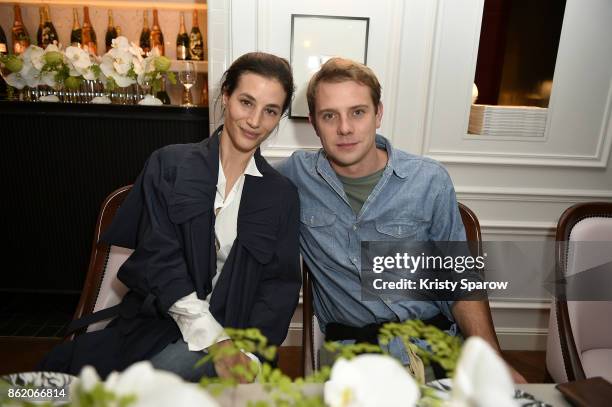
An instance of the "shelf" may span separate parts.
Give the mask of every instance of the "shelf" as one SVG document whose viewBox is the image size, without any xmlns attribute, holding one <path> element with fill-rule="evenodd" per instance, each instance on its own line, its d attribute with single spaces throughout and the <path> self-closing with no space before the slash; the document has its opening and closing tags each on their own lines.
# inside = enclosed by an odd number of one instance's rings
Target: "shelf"
<svg viewBox="0 0 612 407">
<path fill-rule="evenodd" d="M 208 61 L 192 61 L 190 62 L 194 62 L 194 63 L 196 67 L 196 71 L 199 73 L 203 73 L 207 74 L 208 72 Z M 170 70 L 176 72 L 180 71 L 180 64 L 186 61 L 176 60 L 172 60 Z"/>
<path fill-rule="evenodd" d="M 19 5 L 31 5 L 35 6 L 48 5 L 58 5 L 80 7 L 86 5 L 90 7 L 94 7 L 116 9 L 147 9 L 156 8 L 162 10 L 179 10 L 190 11 L 194 9 L 201 10 L 207 10 L 207 4 L 202 1 L 194 0 L 190 2 L 177 0 L 173 1 L 161 1 L 153 3 L 149 1 L 131 1 L 129 2 L 113 0 L 89 0 L 85 5 L 82 1 L 72 0 L 19 0 Z M 0 4 L 8 4 L 12 5 L 16 3 L 14 0 L 0 0 Z"/>
</svg>

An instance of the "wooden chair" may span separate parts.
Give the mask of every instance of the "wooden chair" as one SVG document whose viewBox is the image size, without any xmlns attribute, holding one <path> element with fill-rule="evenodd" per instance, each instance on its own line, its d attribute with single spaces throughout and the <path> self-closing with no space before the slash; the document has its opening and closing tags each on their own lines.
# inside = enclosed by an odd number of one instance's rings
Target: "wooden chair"
<svg viewBox="0 0 612 407">
<path fill-rule="evenodd" d="M 314 313 L 312 295 L 313 297 L 311 274 L 306 262 L 302 262 L 303 270 L 303 302 L 302 309 L 303 313 L 302 358 L 304 375 L 310 374 L 313 370 L 317 371 L 319 367 L 318 358 L 318 351 L 322 345 L 324 338 L 319 326 L 318 321 Z M 458 204 L 463 223 L 465 228 L 467 241 L 474 243 L 469 246 L 475 256 L 482 254 L 482 241 L 480 225 L 478 219 L 473 211 L 463 204 Z"/>
<path fill-rule="evenodd" d="M 110 246 L 100 241 L 100 237 L 110 224 L 116 213 L 131 189 L 131 184 L 116 190 L 106 197 L 101 207 L 95 228 L 90 260 L 87 275 L 77 308 L 74 316 L 74 320 L 119 303 L 128 289 L 115 277 L 119 268 L 132 252 L 132 250 L 114 246 Z M 90 331 L 101 329 L 110 321 L 106 320 L 95 323 L 86 328 L 75 331 L 75 336 Z"/>
<path fill-rule="evenodd" d="M 577 300 L 563 298 L 556 298 L 551 307 L 550 313 L 546 357 L 547 370 L 556 382 L 565 382 L 600 376 L 612 382 L 612 325 L 609 318 L 612 313 L 612 301 L 587 301 L 585 297 Z M 558 277 L 573 276 L 592 267 L 608 263 L 608 272 L 612 272 L 609 251 L 579 242 L 596 241 L 612 242 L 612 203 L 600 202 L 579 203 L 564 211 L 558 222 L 556 234 L 556 269 Z M 608 290 L 612 297 L 612 287 Z M 566 241 L 570 244 L 559 244 Z"/>
</svg>

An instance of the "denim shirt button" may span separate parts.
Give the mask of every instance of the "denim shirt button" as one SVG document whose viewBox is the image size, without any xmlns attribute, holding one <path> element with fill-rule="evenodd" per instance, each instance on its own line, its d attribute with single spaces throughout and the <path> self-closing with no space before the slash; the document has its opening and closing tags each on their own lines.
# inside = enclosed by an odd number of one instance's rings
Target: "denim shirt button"
<svg viewBox="0 0 612 407">
<path fill-rule="evenodd" d="M 358 225 L 356 224 L 353 225 L 353 230 L 356 231 L 358 229 Z"/>
</svg>

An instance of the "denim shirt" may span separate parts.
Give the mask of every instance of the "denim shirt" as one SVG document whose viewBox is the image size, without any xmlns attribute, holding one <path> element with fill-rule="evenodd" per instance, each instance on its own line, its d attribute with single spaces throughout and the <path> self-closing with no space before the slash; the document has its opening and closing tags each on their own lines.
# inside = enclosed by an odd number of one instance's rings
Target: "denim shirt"
<svg viewBox="0 0 612 407">
<path fill-rule="evenodd" d="M 387 151 L 388 161 L 381 177 L 357 215 L 353 211 L 341 183 L 322 149 L 317 152 L 296 151 L 276 168 L 298 187 L 301 208 L 300 241 L 301 253 L 313 275 L 314 309 L 323 330 L 326 324 L 334 322 L 355 326 L 413 319 L 429 319 L 442 312 L 449 320 L 454 321 L 451 311 L 452 302 L 446 301 L 365 301 L 361 301 L 360 264 L 361 241 L 388 241 L 408 239 L 422 241 L 465 241 L 465 233 L 451 180 L 445 168 L 436 161 L 394 149 L 386 138 L 376 135 L 376 146 Z"/>
</svg>

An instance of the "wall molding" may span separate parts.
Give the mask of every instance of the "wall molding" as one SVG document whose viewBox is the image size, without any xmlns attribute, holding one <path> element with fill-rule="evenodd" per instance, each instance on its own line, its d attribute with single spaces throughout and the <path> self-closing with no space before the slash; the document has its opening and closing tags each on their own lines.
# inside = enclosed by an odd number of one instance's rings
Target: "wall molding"
<svg viewBox="0 0 612 407">
<path fill-rule="evenodd" d="M 556 234 L 556 224 L 551 222 L 514 222 L 510 221 L 504 222 L 495 222 L 485 221 L 481 223 L 482 234 L 486 236 L 492 235 L 501 236 L 540 236 L 548 238 L 554 238 Z"/>
<path fill-rule="evenodd" d="M 401 70 L 401 49 L 402 25 L 404 2 L 403 0 L 394 0 L 390 7 L 392 11 L 391 16 L 391 26 L 388 28 L 392 35 L 390 35 L 390 43 L 386 44 L 387 48 L 384 77 L 386 82 L 386 88 L 390 90 L 385 97 L 386 103 L 390 106 L 396 106 L 399 96 L 398 87 Z M 380 130 L 384 132 L 385 128 L 393 129 L 395 124 L 396 112 L 395 108 L 384 111 L 383 120 L 383 124 Z M 369 44 L 368 48 L 372 46 L 374 44 Z"/>
<path fill-rule="evenodd" d="M 505 301 L 491 300 L 489 303 L 491 309 L 516 310 L 549 310 L 551 305 L 552 301 L 548 300 L 530 301 Z"/>
<path fill-rule="evenodd" d="M 548 329 L 542 328 L 497 328 L 496 332 L 499 343 L 502 350 L 517 350 L 540 351 L 546 350 L 547 339 L 548 335 Z"/>
<path fill-rule="evenodd" d="M 466 152 L 450 150 L 439 150 L 431 149 L 427 151 L 426 156 L 444 163 L 461 164 L 482 164 L 536 166 L 559 167 L 605 168 L 607 164 L 607 159 L 609 152 L 602 157 L 597 157 L 597 155 L 589 156 L 555 155 L 551 154 L 547 155 L 537 155 L 517 153 L 491 152 Z M 605 145 L 610 146 L 610 140 L 606 140 Z"/>
<path fill-rule="evenodd" d="M 462 199 L 482 201 L 502 201 L 527 202 L 574 203 L 598 199 L 607 200 L 612 200 L 612 190 L 580 189 L 534 188 L 498 187 L 466 186 L 455 186 L 456 195 Z"/>
</svg>

